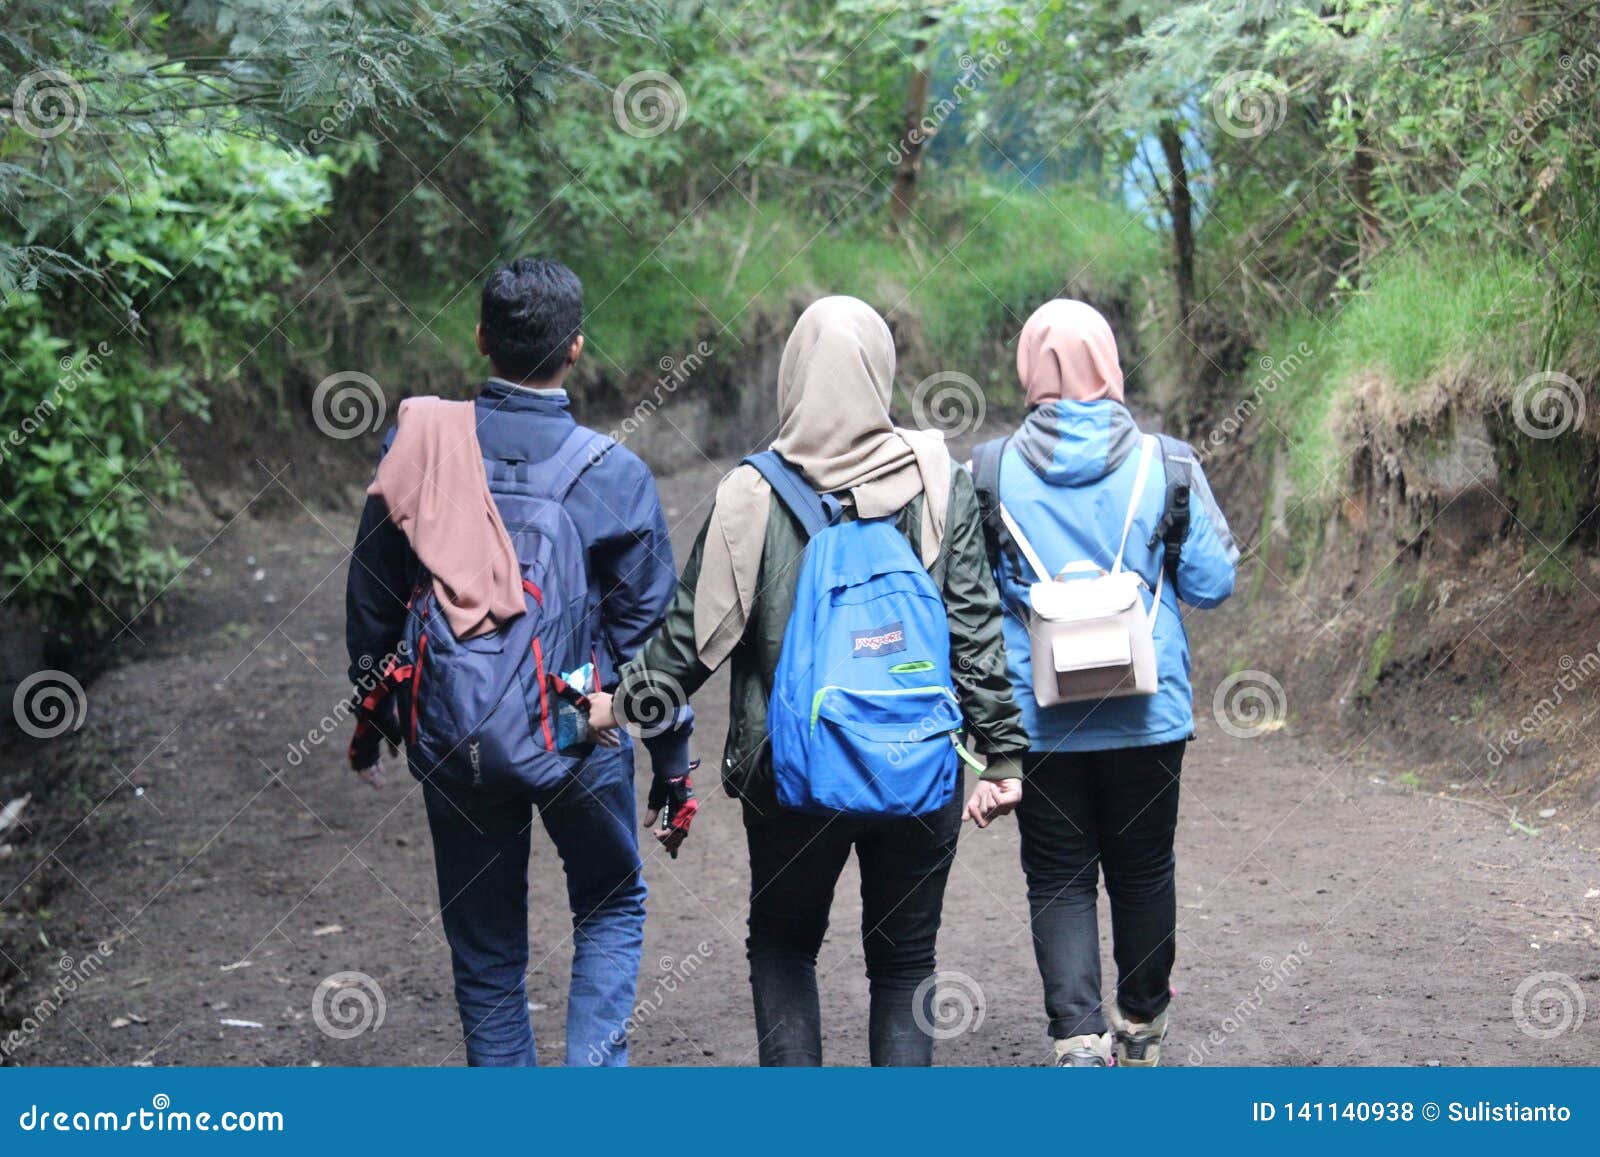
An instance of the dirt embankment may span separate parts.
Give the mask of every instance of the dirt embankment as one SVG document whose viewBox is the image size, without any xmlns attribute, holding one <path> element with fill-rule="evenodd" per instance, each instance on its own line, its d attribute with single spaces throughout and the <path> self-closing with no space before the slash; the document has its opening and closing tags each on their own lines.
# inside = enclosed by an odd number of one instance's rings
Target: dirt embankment
<svg viewBox="0 0 1600 1157">
<path fill-rule="evenodd" d="M 1600 709 L 1600 558 L 1594 553 L 1600 439 L 1579 420 L 1557 430 L 1463 385 L 1419 390 L 1398 405 L 1374 383 L 1344 417 L 1340 437 L 1353 450 L 1330 480 L 1335 501 L 1316 504 L 1293 494 L 1289 449 L 1269 453 L 1257 428 L 1206 463 L 1248 555 L 1237 597 L 1222 614 L 1228 629 L 1206 635 L 1205 655 L 1226 671 L 1258 670 L 1282 689 L 1287 726 L 1383 755 L 1408 784 L 1475 796 L 1516 824 L 1535 829 L 1590 820 L 1600 802 L 1600 742 L 1592 723 Z"/>
</svg>

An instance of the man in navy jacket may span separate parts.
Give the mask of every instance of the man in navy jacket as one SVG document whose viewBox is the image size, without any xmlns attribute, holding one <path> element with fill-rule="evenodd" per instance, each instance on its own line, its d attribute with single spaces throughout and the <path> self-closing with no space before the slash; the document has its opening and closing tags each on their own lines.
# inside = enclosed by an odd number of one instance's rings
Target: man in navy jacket
<svg viewBox="0 0 1600 1157">
<path fill-rule="evenodd" d="M 533 807 L 562 858 L 573 916 L 574 951 L 566 1036 L 568 1065 L 626 1064 L 625 1022 L 632 1011 L 642 942 L 645 893 L 636 834 L 632 744 L 624 737 L 619 747 L 596 747 L 571 783 L 549 798 L 487 796 L 422 783 L 435 849 L 442 920 L 451 950 L 468 1064 L 504 1066 L 534 1064 L 534 1043 L 526 1006 L 528 860 Z M 536 464 L 552 455 L 575 427 L 564 382 L 582 350 L 582 283 L 556 261 L 522 259 L 493 273 L 484 286 L 477 344 L 494 371 L 476 397 L 479 441 L 485 458 Z M 647 466 L 627 448 L 609 442 L 582 473 L 564 504 L 587 550 L 587 607 L 594 630 L 598 683 L 605 687 L 660 623 L 677 582 L 673 554 L 654 480 Z M 360 687 L 399 645 L 420 564 L 379 498 L 367 499 L 347 585 L 347 638 L 352 682 Z M 375 787 L 384 782 L 378 758 L 382 737 L 398 731 L 382 708 L 367 718 L 350 753 L 355 771 Z M 686 795 L 687 726 L 647 741 L 658 777 L 672 780 L 674 802 Z"/>
</svg>

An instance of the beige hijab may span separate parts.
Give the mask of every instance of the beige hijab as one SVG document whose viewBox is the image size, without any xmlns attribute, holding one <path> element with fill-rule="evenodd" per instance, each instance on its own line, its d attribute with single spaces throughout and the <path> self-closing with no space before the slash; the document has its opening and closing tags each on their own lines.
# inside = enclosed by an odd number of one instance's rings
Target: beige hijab
<svg viewBox="0 0 1600 1157">
<path fill-rule="evenodd" d="M 1030 406 L 1053 400 L 1094 401 L 1106 398 L 1119 402 L 1124 401 L 1123 380 L 1114 333 L 1105 318 L 1094 308 L 1078 300 L 1054 299 L 1037 308 L 1024 325 L 1017 348 L 1017 372 Z"/>
<path fill-rule="evenodd" d="M 925 493 L 919 551 L 925 566 L 934 562 L 942 542 L 953 464 L 939 431 L 908 431 L 894 426 L 888 413 L 896 355 L 888 325 L 869 305 L 851 296 L 831 296 L 816 301 L 802 314 L 784 348 L 778 378 L 779 431 L 771 447 L 796 466 L 819 493 L 848 493 L 860 518 L 894 515 L 919 493 Z M 729 655 L 742 635 L 755 599 L 771 498 L 770 487 L 754 468 L 742 467 L 727 475 L 719 486 L 704 549 L 694 612 L 695 639 L 701 662 L 713 670 Z"/>
</svg>

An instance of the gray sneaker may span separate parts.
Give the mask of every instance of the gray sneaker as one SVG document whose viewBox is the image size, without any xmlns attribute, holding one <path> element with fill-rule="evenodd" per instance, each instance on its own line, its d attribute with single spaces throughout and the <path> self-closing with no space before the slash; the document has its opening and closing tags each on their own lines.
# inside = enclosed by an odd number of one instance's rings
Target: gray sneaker
<svg viewBox="0 0 1600 1157">
<path fill-rule="evenodd" d="M 1111 1033 L 1079 1035 L 1054 1042 L 1055 1067 L 1111 1067 L 1117 1064 L 1112 1054 Z"/>
<path fill-rule="evenodd" d="M 1168 1024 L 1168 1010 L 1164 1009 L 1155 1019 L 1149 1022 L 1134 1021 L 1124 1015 L 1114 1004 L 1109 1011 L 1114 1042 L 1115 1063 L 1120 1066 L 1155 1067 L 1160 1063 L 1161 1050 Z"/>
</svg>

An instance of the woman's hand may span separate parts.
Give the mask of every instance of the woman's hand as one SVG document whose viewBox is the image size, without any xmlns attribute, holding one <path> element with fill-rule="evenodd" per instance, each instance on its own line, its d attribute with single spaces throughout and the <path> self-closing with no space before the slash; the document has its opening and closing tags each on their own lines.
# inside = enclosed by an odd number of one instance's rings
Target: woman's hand
<svg viewBox="0 0 1600 1157">
<path fill-rule="evenodd" d="M 981 780 L 966 804 L 964 818 L 973 822 L 980 828 L 985 828 L 994 819 L 1012 812 L 1022 800 L 1022 779 Z"/>
<path fill-rule="evenodd" d="M 589 705 L 588 721 L 592 739 L 602 746 L 614 748 L 620 746 L 621 741 L 618 732 L 618 723 L 613 712 L 613 696 L 609 693 L 596 691 L 587 697 Z"/>
</svg>

